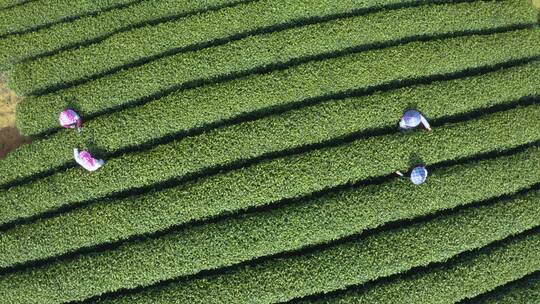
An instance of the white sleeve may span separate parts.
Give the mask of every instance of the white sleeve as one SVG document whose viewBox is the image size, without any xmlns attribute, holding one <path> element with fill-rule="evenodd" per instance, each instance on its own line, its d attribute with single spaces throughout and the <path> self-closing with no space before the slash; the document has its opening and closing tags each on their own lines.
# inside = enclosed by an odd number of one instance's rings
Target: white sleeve
<svg viewBox="0 0 540 304">
<path fill-rule="evenodd" d="M 74 150 L 74 158 L 77 163 L 84 168 L 88 170 L 85 164 L 79 156 L 79 151 L 76 147 Z"/>
<path fill-rule="evenodd" d="M 426 129 L 431 130 L 430 124 L 429 123 L 426 118 L 422 115 L 421 116 L 421 122 Z"/>
</svg>

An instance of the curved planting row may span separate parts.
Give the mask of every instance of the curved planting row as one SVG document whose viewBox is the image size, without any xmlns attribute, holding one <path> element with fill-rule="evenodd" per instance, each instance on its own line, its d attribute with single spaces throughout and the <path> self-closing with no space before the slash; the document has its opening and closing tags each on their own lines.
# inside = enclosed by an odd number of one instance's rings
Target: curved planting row
<svg viewBox="0 0 540 304">
<path fill-rule="evenodd" d="M 249 0 L 209 0 L 203 1 L 193 0 L 187 1 L 161 0 L 159 1 L 138 1 L 130 6 L 100 13 L 96 15 L 77 19 L 71 22 L 58 24 L 47 28 L 14 36 L 9 36 L 2 39 L 0 45 L 0 68 L 7 68 L 24 60 L 54 54 L 66 50 L 98 42 L 117 33 L 126 31 L 151 24 L 163 22 L 173 18 L 178 18 L 227 5 Z"/>
<path fill-rule="evenodd" d="M 476 120 L 437 127 L 433 132 L 417 132 L 409 135 L 391 134 L 358 140 L 342 145 L 312 151 L 302 154 L 265 161 L 245 168 L 215 175 L 145 196 L 133 197 L 141 211 L 148 212 L 157 218 L 164 214 L 164 218 L 176 218 L 174 224 L 218 215 L 230 211 L 269 204 L 276 201 L 293 198 L 340 185 L 407 169 L 410 156 L 414 153 L 424 158 L 425 163 L 429 165 L 443 161 L 467 157 L 499 149 L 508 149 L 538 141 L 540 105 L 533 105 L 487 115 Z M 157 158 L 157 154 L 131 154 L 109 162 L 109 170 L 101 170 L 90 175 L 78 170 L 74 170 L 6 191 L 1 195 L 2 223 L 7 223 L 85 201 L 92 200 L 117 191 L 122 187 L 127 188 L 147 183 L 156 177 L 149 173 L 159 167 L 161 172 L 176 172 L 176 159 Z"/>
<path fill-rule="evenodd" d="M 153 14 L 143 14 L 152 2 L 139 0 L 116 10 L 109 8 L 56 21 L 78 20 L 70 30 L 109 18 L 113 10 L 134 23 L 114 26 L 103 36 L 88 39 L 77 48 L 69 47 L 21 64 L 12 75 L 30 88 L 32 78 L 40 81 L 33 94 L 58 91 L 57 100 L 52 94 L 32 97 L 19 111 L 20 117 L 47 118 L 43 124 L 27 125 L 42 138 L 0 163 L 0 300 L 11 303 L 177 303 L 432 303 L 487 299 L 503 286 L 540 270 L 540 84 L 536 81 L 540 63 L 540 30 L 528 23 L 529 6 L 514 1 L 378 0 L 363 4 L 355 1 L 303 0 L 284 1 L 256 0 L 184 2 L 186 12 L 160 19 L 168 0 L 157 2 Z M 398 132 L 396 123 L 405 109 L 418 108 L 430 121 L 434 131 Z M 85 118 L 84 132 L 56 131 L 53 121 L 70 101 Z M 107 160 L 104 168 L 88 174 L 71 161 L 72 147 L 87 149 Z M 429 168 L 428 182 L 418 187 L 394 174 L 422 161 Z M 42 69 L 27 78 L 20 72 L 32 67 Z M 1 11 L 16 10 L 42 1 L 36 0 Z M 99 89 L 120 97 L 110 100 Z M 139 22 L 145 18 L 154 18 L 148 25 Z"/>
<path fill-rule="evenodd" d="M 402 180 L 392 179 L 383 184 L 365 186 L 295 202 L 276 206 L 271 209 L 230 217 L 214 223 L 181 229 L 146 243 L 145 248 L 159 247 L 177 256 L 186 255 L 183 259 L 190 262 L 180 267 L 202 267 L 198 263 L 211 251 L 220 250 L 224 252 L 219 260 L 214 261 L 214 265 L 227 265 L 226 261 L 243 260 L 296 249 L 313 244 L 327 242 L 381 226 L 386 223 L 407 219 L 495 198 L 537 185 L 540 181 L 540 150 L 536 146 L 510 156 L 503 156 L 478 162 L 452 166 L 431 172 L 429 184 L 421 188 L 406 185 Z M 102 202 L 46 219 L 19 226 L 0 235 L 0 268 L 64 255 L 78 250 L 121 240 L 131 239 L 135 236 L 148 235 L 185 223 L 176 221 L 172 212 L 156 217 L 148 212 L 145 204 L 138 204 L 142 199 L 151 203 L 151 198 L 141 198 Z M 409 201 L 424 201 L 425 203 L 411 205 Z M 100 250 L 100 246 L 93 248 Z"/>
<path fill-rule="evenodd" d="M 540 51 L 532 42 L 536 41 L 540 42 L 540 30 L 532 29 L 484 36 L 475 36 L 425 42 L 415 42 L 400 46 L 379 50 L 351 54 L 346 56 L 308 63 L 286 70 L 248 78 L 225 84 L 228 91 L 237 91 L 238 97 L 224 104 L 214 96 L 214 87 L 207 87 L 197 91 L 179 92 L 140 107 L 112 114 L 104 118 L 111 125 L 117 125 L 121 128 L 108 128 L 96 138 L 96 145 L 106 150 L 113 150 L 117 147 L 135 146 L 168 136 L 207 126 L 217 122 L 249 116 L 249 112 L 270 112 L 278 108 L 294 107 L 324 96 L 346 94 L 352 91 L 367 91 L 371 89 L 398 86 L 401 81 L 410 81 L 443 74 L 459 73 L 464 71 L 484 68 L 490 65 L 504 64 L 513 60 L 518 61 L 533 57 L 538 58 Z M 500 47 L 502 43 L 508 43 L 520 48 L 510 51 L 502 51 Z M 148 131 L 141 128 L 141 121 L 154 129 L 150 137 Z M 449 49 L 454 49 L 452 56 L 439 56 Z M 122 133 L 126 130 L 131 130 L 130 136 L 120 135 L 114 132 Z M 249 94 L 245 91 L 250 91 L 249 100 L 243 99 Z M 195 95 L 203 95 L 197 100 Z M 429 61 L 430 65 L 422 64 Z M 393 59 L 390 63 L 387 58 Z M 123 138 L 120 144 L 119 137 Z"/>
<path fill-rule="evenodd" d="M 336 242 L 290 254 L 256 260 L 244 266 L 215 271 L 213 275 L 204 275 L 179 280 L 157 288 L 144 289 L 140 292 L 110 299 L 107 303 L 240 303 L 277 303 L 313 294 L 332 291 L 386 277 L 418 267 L 448 260 L 458 254 L 478 248 L 539 226 L 540 220 L 536 215 L 540 212 L 540 191 L 534 192 L 485 205 L 440 215 L 426 220 L 392 229 L 383 229 L 370 234 Z M 14 302 L 37 303 L 53 303 L 80 300 L 121 289 L 130 289 L 156 283 L 167 279 L 190 275 L 191 271 L 179 270 L 194 261 L 165 246 L 144 251 L 144 243 L 135 243 L 112 251 L 84 256 L 65 263 L 53 263 L 42 267 L 5 275 L 0 278 L 0 289 L 5 297 Z M 519 256 L 523 259 L 509 259 L 525 263 L 519 267 L 540 268 L 540 234 L 536 233 L 508 242 L 519 247 Z M 213 269 L 212 260 L 221 260 L 225 251 L 208 251 L 195 262 Z M 253 226 L 253 230 L 242 231 L 247 235 L 251 233 L 273 233 Z M 188 243 L 183 248 L 178 251 L 189 252 Z M 405 297 L 411 293 L 401 291 L 400 296 Z M 507 273 L 500 280 L 516 273 Z M 499 262 L 496 253 L 491 258 Z M 502 266 L 501 273 L 506 273 L 506 268 Z M 55 284 L 51 286 L 50 281 L 53 277 Z M 483 287 L 495 282 L 485 282 Z M 465 291 L 464 296 L 471 294 Z"/>
<path fill-rule="evenodd" d="M 28 3 L 29 2 L 36 1 L 38 0 L 0 0 L 0 10 L 10 9 L 11 8 Z"/>
<path fill-rule="evenodd" d="M 215 44 L 220 44 L 255 34 L 309 22 L 317 21 L 326 16 L 346 15 L 357 10 L 361 11 L 397 3 L 401 5 L 411 1 L 389 0 L 380 0 L 368 3 L 351 0 L 336 1 L 324 0 L 300 0 L 276 2 L 271 0 L 260 0 L 246 4 L 197 15 L 177 21 L 173 21 L 118 34 L 100 43 L 83 48 L 62 53 L 20 65 L 13 71 L 11 86 L 20 94 L 39 94 L 50 91 L 55 91 L 89 79 L 101 77 L 129 67 L 141 65 L 152 60 L 183 51 L 198 49 Z"/>
<path fill-rule="evenodd" d="M 29 31 L 49 25 L 72 20 L 77 18 L 99 13 L 101 11 L 123 6 L 142 1 L 140 0 L 103 0 L 97 1 L 75 0 L 40 0 L 29 2 L 25 4 L 0 11 L 0 37 L 4 37 L 8 35 Z"/>
<path fill-rule="evenodd" d="M 171 168 L 169 177 L 182 172 L 191 173 L 210 167 L 284 150 L 289 150 L 306 145 L 315 144 L 361 132 L 383 128 L 392 128 L 396 118 L 412 102 L 428 113 L 430 118 L 439 119 L 455 115 L 461 115 L 474 110 L 484 110 L 494 106 L 502 106 L 530 93 L 537 94 L 535 76 L 540 63 L 536 62 L 531 64 L 480 76 L 472 77 L 420 86 L 344 100 L 336 100 L 288 112 L 279 116 L 272 116 L 263 119 L 213 131 L 194 138 L 189 138 L 171 145 L 159 147 L 148 153 L 142 153 L 136 158 L 129 155 L 118 160 L 118 165 L 124 162 L 133 163 L 128 159 L 141 159 L 163 155 L 157 158 L 157 163 L 164 163 L 164 157 L 176 159 L 167 162 L 175 162 L 176 166 Z M 127 170 L 123 175 L 132 176 L 134 170 Z M 61 175 L 56 179 L 60 184 L 66 175 Z M 500 81 L 506 81 L 506 87 L 500 86 Z M 431 99 L 437 99 L 439 103 L 433 104 Z M 126 179 L 126 183 L 131 183 L 131 179 Z M 123 171 L 112 171 L 116 173 Z"/>
<path fill-rule="evenodd" d="M 532 303 L 536 303 L 540 302 L 540 272 L 536 271 L 534 274 L 526 276 L 516 281 L 510 283 L 488 294 L 480 296 L 479 298 L 464 303 L 477 304 L 511 304 Z"/>
<path fill-rule="evenodd" d="M 250 37 L 224 45 L 193 52 L 182 53 L 160 59 L 145 65 L 100 78 L 78 86 L 43 96 L 27 98 L 19 107 L 17 112 L 20 128 L 24 134 L 34 135 L 57 128 L 57 115 L 68 105 L 73 104 L 84 116 L 91 117 L 120 108 L 150 101 L 179 89 L 188 87 L 210 80 L 222 80 L 267 69 L 294 64 L 323 56 L 335 56 L 340 53 L 356 50 L 380 48 L 401 43 L 462 33 L 490 30 L 495 31 L 503 27 L 517 26 L 534 19 L 524 18 L 531 9 L 526 3 L 511 1 L 503 2 L 480 2 L 442 5 L 429 5 L 388 11 L 336 20 Z M 199 33 L 206 34 L 205 28 L 198 28 Z M 397 23 L 401 24 L 398 29 L 393 26 Z"/>
<path fill-rule="evenodd" d="M 296 303 L 325 303 L 339 304 L 354 303 L 358 304 L 365 303 L 406 303 L 410 302 L 433 303 L 455 303 L 491 290 L 501 285 L 519 278 L 532 272 L 540 270 L 540 232 L 536 229 L 533 231 L 510 239 L 497 246 L 491 246 L 456 259 L 444 265 L 439 265 L 419 271 L 411 275 L 397 276 L 389 282 L 377 284 L 372 288 L 365 288 L 334 298 L 325 299 L 318 301 L 300 301 Z M 516 303 L 535 303 L 528 300 Z M 161 303 L 153 298 L 151 303 Z M 538 203 L 538 195 L 532 202 Z M 134 301 L 126 303 L 144 303 Z"/>
<path fill-rule="evenodd" d="M 269 0 L 261 0 L 243 5 L 205 13 L 180 20 L 168 22 L 138 29 L 116 35 L 98 44 L 40 59 L 26 64 L 17 68 L 14 74 L 12 87 L 21 94 L 27 94 L 53 86 L 68 83 L 110 71 L 123 66 L 137 60 L 159 56 L 174 49 L 181 49 L 191 46 L 208 43 L 218 39 L 226 39 L 232 35 L 248 32 L 282 23 L 286 24 L 298 19 L 302 20 L 326 15 L 347 13 L 354 9 L 375 7 L 387 4 L 403 2 L 399 0 L 380 0 L 375 3 L 368 4 L 350 0 L 337 2 L 326 0 L 309 1 L 305 0 L 298 0 L 282 2 L 277 2 Z M 250 22 L 243 22 L 249 18 Z"/>
<path fill-rule="evenodd" d="M 513 60 L 526 60 L 531 56 L 540 56 L 540 50 L 529 43 L 540 38 L 540 31 L 526 30 L 486 36 L 465 37 L 422 43 L 412 43 L 388 49 L 366 52 L 328 60 L 308 63 L 293 68 L 264 75 L 258 75 L 216 85 L 180 92 L 139 107 L 100 117 L 85 124 L 84 130 L 80 135 L 73 132 L 60 132 L 48 138 L 23 147 L 8 157 L 5 162 L 0 163 L 1 180 L 4 184 L 14 180 L 31 176 L 72 162 L 71 150 L 64 147 L 87 146 L 89 142 L 91 147 L 108 155 L 158 142 L 169 136 L 204 128 L 212 127 L 252 112 L 264 114 L 280 107 L 292 107 L 338 96 L 346 92 L 368 90 L 401 80 L 414 82 L 420 79 L 437 79 L 438 75 L 467 74 L 467 70 L 476 69 L 481 71 L 491 66 L 504 65 Z M 385 106 L 376 110 L 389 115 L 376 117 L 385 124 L 372 125 L 361 123 L 374 112 L 369 109 L 351 107 L 359 117 L 349 116 L 357 122 L 343 124 L 344 128 L 355 127 L 348 132 L 394 124 L 402 110 L 412 103 L 420 105 L 428 116 L 440 117 L 447 108 L 432 108 L 430 93 L 450 104 L 459 103 L 466 108 L 456 108 L 455 114 L 470 110 L 469 104 L 479 107 L 509 102 L 524 96 L 537 96 L 539 91 L 533 74 L 540 63 L 533 62 L 528 65 L 510 70 L 455 82 L 451 81 L 397 91 L 381 98 L 380 103 Z M 233 154 L 237 158 L 246 158 L 297 146 L 304 142 L 302 137 L 298 144 L 271 149 L 261 149 L 249 155 L 245 153 Z M 436 48 L 445 53 L 447 48 L 462 46 L 452 59 L 431 52 Z M 181 153 L 180 162 L 190 150 L 183 149 L 170 152 L 174 155 Z M 386 69 L 380 69 L 389 57 L 396 59 Z M 499 85 L 500 81 L 506 81 L 511 91 Z M 516 45 L 516 49 L 500 48 L 508 44 Z M 8 164 L 17 164 L 19 170 L 13 170 Z M 407 95 L 410 89 L 419 95 Z M 315 143 L 325 140 L 323 138 L 306 143 Z M 460 89 L 453 88 L 453 84 L 460 84 Z M 427 60 L 434 65 L 424 65 Z M 337 124 L 329 122 L 332 129 Z M 461 102 L 459 98 L 465 98 L 466 102 Z M 205 153 L 216 153 L 210 149 Z M 334 111 L 340 111 L 337 104 Z M 30 163 L 24 159 L 34 159 Z M 456 90 L 460 95 L 452 94 Z M 495 57 L 494 52 L 501 52 Z M 210 156 L 217 161 L 221 159 Z M 336 135 L 347 135 L 343 132 Z"/>
</svg>

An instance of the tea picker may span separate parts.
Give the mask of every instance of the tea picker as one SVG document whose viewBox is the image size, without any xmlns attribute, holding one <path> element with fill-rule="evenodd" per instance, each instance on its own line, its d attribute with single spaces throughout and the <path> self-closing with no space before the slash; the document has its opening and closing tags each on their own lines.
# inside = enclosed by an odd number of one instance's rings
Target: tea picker
<svg viewBox="0 0 540 304">
<path fill-rule="evenodd" d="M 83 151 L 79 152 L 78 148 L 74 148 L 73 152 L 74 154 L 74 158 L 79 165 L 80 165 L 87 170 L 92 172 L 97 170 L 105 164 L 104 160 L 95 158 L 87 151 Z"/>
<path fill-rule="evenodd" d="M 59 117 L 60 125 L 65 128 L 73 129 L 77 128 L 77 129 L 80 133 L 81 129 L 82 122 L 81 118 L 74 110 L 70 109 L 67 109 L 61 112 Z"/>
<path fill-rule="evenodd" d="M 412 129 L 415 128 L 421 124 L 426 128 L 426 129 L 431 131 L 431 128 L 429 123 L 425 117 L 419 112 L 416 110 L 412 109 L 405 112 L 402 117 L 399 123 L 399 127 L 404 130 Z"/>
<path fill-rule="evenodd" d="M 424 165 L 419 165 L 415 167 L 411 170 L 411 172 L 409 178 L 412 183 L 416 185 L 419 185 L 425 182 L 428 176 L 428 172 Z M 397 174 L 402 177 L 406 177 L 404 176 L 406 175 L 399 171 L 396 171 L 396 175 Z"/>
<path fill-rule="evenodd" d="M 414 109 L 410 109 L 405 112 L 401 118 L 399 125 L 400 129 L 407 130 L 415 128 L 422 124 L 427 130 L 431 131 L 430 125 L 426 118 L 418 111 Z M 424 165 L 419 165 L 414 167 L 411 171 L 409 178 L 412 183 L 416 185 L 420 185 L 426 181 L 428 174 L 427 170 Z M 406 175 L 399 171 L 395 173 L 402 177 Z"/>
<path fill-rule="evenodd" d="M 101 159 L 97 159 L 92 156 L 90 152 L 86 151 L 79 151 L 76 147 L 73 150 L 73 155 L 76 162 L 85 169 L 89 171 L 96 171 L 104 165 L 105 161 Z M 59 120 L 62 127 L 70 129 L 77 129 L 80 133 L 82 125 L 82 120 L 80 116 L 74 110 L 70 109 L 66 109 L 60 113 Z"/>
</svg>

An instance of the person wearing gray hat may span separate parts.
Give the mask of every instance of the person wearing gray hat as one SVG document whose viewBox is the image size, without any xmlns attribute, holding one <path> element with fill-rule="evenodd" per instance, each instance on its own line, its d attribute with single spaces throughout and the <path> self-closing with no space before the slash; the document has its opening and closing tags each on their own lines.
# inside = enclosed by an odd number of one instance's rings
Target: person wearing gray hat
<svg viewBox="0 0 540 304">
<path fill-rule="evenodd" d="M 403 115 L 399 123 L 399 127 L 402 129 L 406 130 L 415 128 L 421 124 L 426 128 L 426 129 L 431 131 L 431 128 L 429 123 L 425 117 L 419 112 L 417 110 L 411 109 L 412 110 L 407 110 Z"/>
</svg>

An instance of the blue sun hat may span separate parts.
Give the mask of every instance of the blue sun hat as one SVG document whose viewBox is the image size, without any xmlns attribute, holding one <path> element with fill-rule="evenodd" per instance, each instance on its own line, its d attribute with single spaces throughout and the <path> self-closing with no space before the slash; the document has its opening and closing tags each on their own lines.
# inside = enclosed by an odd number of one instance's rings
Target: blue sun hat
<svg viewBox="0 0 540 304">
<path fill-rule="evenodd" d="M 410 179 L 413 184 L 418 185 L 419 185 L 425 182 L 427 178 L 428 174 L 428 173 L 427 169 L 423 166 L 416 166 L 411 172 Z"/>
<path fill-rule="evenodd" d="M 404 113 L 399 123 L 399 127 L 402 129 L 411 129 L 415 128 L 421 124 L 426 128 L 426 129 L 431 130 L 430 124 L 427 120 L 421 113 L 416 110 L 409 110 Z"/>
</svg>

